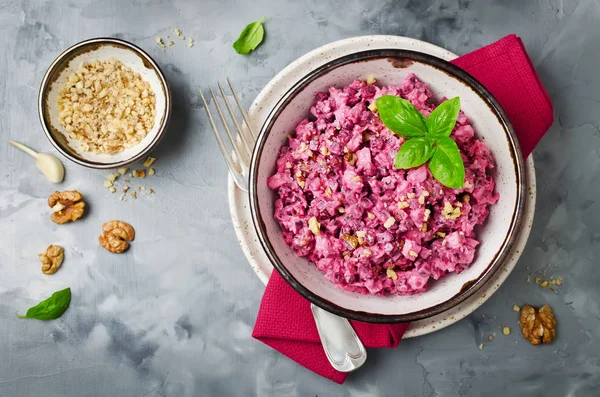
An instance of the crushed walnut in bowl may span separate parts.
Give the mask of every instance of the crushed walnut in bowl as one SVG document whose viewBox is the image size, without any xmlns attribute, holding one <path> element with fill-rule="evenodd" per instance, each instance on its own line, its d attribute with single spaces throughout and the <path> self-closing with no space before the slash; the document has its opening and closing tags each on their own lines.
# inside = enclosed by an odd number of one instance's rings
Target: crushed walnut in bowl
<svg viewBox="0 0 600 397">
<path fill-rule="evenodd" d="M 39 99 L 39 115 L 46 135 L 59 152 L 72 161 L 91 168 L 106 169 L 118 168 L 142 159 L 155 148 L 165 133 L 171 111 L 171 96 L 169 86 L 163 73 L 155 62 L 143 50 L 128 42 L 111 38 L 97 38 L 76 44 L 61 54 L 48 69 L 41 85 Z"/>
<path fill-rule="evenodd" d="M 143 80 L 141 76 L 117 59 L 112 58 L 104 61 L 94 60 L 83 63 L 74 71 L 69 74 L 67 80 L 59 91 L 58 99 L 59 109 L 59 124 L 69 133 L 69 137 L 78 140 L 82 149 L 86 151 L 111 154 L 136 145 L 151 131 L 155 120 L 155 95 L 149 83 Z"/>
</svg>

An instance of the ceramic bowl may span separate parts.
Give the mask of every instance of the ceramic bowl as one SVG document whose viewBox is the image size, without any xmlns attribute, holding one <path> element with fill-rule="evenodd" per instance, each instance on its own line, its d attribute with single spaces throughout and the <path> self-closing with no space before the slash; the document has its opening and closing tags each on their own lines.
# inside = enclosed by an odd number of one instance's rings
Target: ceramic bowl
<svg viewBox="0 0 600 397">
<path fill-rule="evenodd" d="M 111 169 L 121 167 L 142 159 L 156 147 L 164 135 L 171 113 L 171 92 L 167 81 L 162 71 L 156 63 L 148 54 L 138 47 L 128 42 L 119 39 L 109 38 L 94 38 L 74 45 L 66 50 L 51 64 L 44 77 L 40 89 L 38 101 L 38 110 L 42 126 L 46 135 L 55 148 L 68 159 L 80 165 L 98 169 Z M 71 138 L 58 122 L 58 116 L 59 112 L 57 100 L 58 94 L 70 73 L 78 68 L 81 63 L 93 60 L 107 60 L 112 58 L 117 59 L 140 75 L 144 81 L 148 82 L 155 94 L 155 122 L 153 127 L 142 141 L 138 144 L 114 154 L 100 154 L 85 151 L 81 149 L 79 141 Z"/>
<path fill-rule="evenodd" d="M 487 90 L 471 76 L 454 65 L 431 55 L 407 50 L 391 49 L 379 49 L 354 53 L 334 59 L 299 79 L 275 105 L 261 128 L 253 155 L 250 172 L 250 200 L 252 217 L 261 243 L 275 268 L 294 289 L 314 304 L 341 316 L 361 321 L 380 323 L 397 323 L 427 318 L 451 309 L 469 297 L 488 281 L 511 250 L 521 226 L 525 195 L 524 161 L 513 127 L 499 104 Z M 481 242 L 475 259 L 471 266 L 460 274 L 450 274 L 430 284 L 427 292 L 410 296 L 375 296 L 348 292 L 339 289 L 325 279 L 315 265 L 296 255 L 283 240 L 280 228 L 273 216 L 276 194 L 267 187 L 266 181 L 274 172 L 279 146 L 286 144 L 288 134 L 303 119 L 307 117 L 316 92 L 325 91 L 331 86 L 343 87 L 355 80 L 375 76 L 379 85 L 398 84 L 410 73 L 414 73 L 431 88 L 435 98 L 460 96 L 463 110 L 469 118 L 478 136 L 486 142 L 496 160 L 495 178 L 500 199 L 491 209 L 487 223 L 477 229 L 477 236 Z"/>
</svg>

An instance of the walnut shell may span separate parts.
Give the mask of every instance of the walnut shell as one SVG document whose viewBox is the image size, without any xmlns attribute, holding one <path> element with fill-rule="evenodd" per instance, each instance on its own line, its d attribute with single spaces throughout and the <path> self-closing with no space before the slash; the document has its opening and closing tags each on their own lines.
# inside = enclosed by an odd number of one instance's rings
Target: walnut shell
<svg viewBox="0 0 600 397">
<path fill-rule="evenodd" d="M 129 245 L 128 241 L 133 241 L 135 237 L 135 232 L 132 226 L 125 222 L 113 220 L 104 224 L 102 228 L 103 234 L 98 239 L 100 245 L 110 252 L 113 253 L 121 253 L 128 249 Z"/>
<path fill-rule="evenodd" d="M 58 224 L 63 224 L 71 221 L 75 221 L 83 216 L 86 204 L 82 199 L 81 193 L 76 190 L 71 191 L 55 192 L 48 198 L 48 204 L 54 211 L 50 217 L 52 221 Z"/>
<path fill-rule="evenodd" d="M 547 344 L 551 343 L 556 337 L 556 320 L 552 310 L 547 304 L 538 310 L 529 305 L 524 305 L 521 309 L 520 322 L 523 335 L 531 344 L 536 345 L 541 344 L 539 343 Z"/>
<path fill-rule="evenodd" d="M 50 245 L 44 253 L 38 255 L 39 259 L 42 264 L 42 269 L 41 269 L 44 274 L 53 274 L 60 268 L 62 263 L 64 259 L 64 250 L 62 247 L 54 245 Z"/>
</svg>

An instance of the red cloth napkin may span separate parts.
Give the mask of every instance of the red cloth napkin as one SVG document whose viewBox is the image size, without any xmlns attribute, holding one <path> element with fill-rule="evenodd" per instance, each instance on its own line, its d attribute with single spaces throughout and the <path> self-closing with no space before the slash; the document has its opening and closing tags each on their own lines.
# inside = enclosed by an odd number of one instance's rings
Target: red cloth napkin
<svg viewBox="0 0 600 397">
<path fill-rule="evenodd" d="M 498 100 L 512 122 L 520 141 L 524 156 L 527 157 L 553 122 L 553 111 L 551 102 L 520 39 L 515 35 L 510 35 L 494 43 L 456 59 L 451 62 L 467 71 L 482 83 Z M 268 345 L 309 369 L 338 383 L 343 383 L 347 374 L 336 371 L 330 365 L 321 346 L 320 341 L 312 315 L 309 302 L 289 286 L 278 273 L 274 272 L 271 277 L 262 300 L 252 336 Z M 365 346 L 372 348 L 391 347 L 397 346 L 409 324 L 371 324 L 352 321 L 353 326 Z"/>
<path fill-rule="evenodd" d="M 553 123 L 553 109 L 551 101 L 520 38 L 513 34 L 503 38 L 496 42 L 458 58 L 450 62 L 469 73 L 487 88 L 499 102 L 511 121 L 519 139 L 522 151 L 525 158 L 529 155 L 542 137 Z"/>
</svg>

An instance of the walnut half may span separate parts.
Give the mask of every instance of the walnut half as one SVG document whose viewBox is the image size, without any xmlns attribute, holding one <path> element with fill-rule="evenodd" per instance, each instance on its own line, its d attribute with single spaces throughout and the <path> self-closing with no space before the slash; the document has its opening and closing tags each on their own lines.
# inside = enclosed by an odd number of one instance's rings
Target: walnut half
<svg viewBox="0 0 600 397">
<path fill-rule="evenodd" d="M 135 236 L 135 232 L 132 226 L 124 222 L 116 220 L 112 220 L 104 224 L 102 228 L 103 234 L 98 239 L 100 245 L 110 252 L 113 253 L 121 253 L 128 249 L 129 245 L 128 241 L 133 241 Z"/>
<path fill-rule="evenodd" d="M 544 305 L 541 309 L 536 309 L 529 305 L 524 305 L 521 309 L 520 320 L 523 336 L 533 345 L 537 345 L 541 343 L 546 344 L 551 343 L 556 336 L 556 320 L 552 310 L 548 305 Z"/>
<path fill-rule="evenodd" d="M 50 217 L 52 221 L 58 224 L 62 224 L 76 220 L 83 216 L 85 207 L 86 205 L 82 198 L 81 193 L 76 190 L 71 191 L 65 191 L 61 192 L 57 191 L 48 197 L 48 205 L 54 211 Z"/>
<path fill-rule="evenodd" d="M 44 274 L 53 274 L 60 268 L 64 258 L 64 250 L 62 247 L 54 245 L 50 245 L 44 253 L 38 255 L 39 259 L 42 264 L 42 269 L 41 269 Z"/>
</svg>

